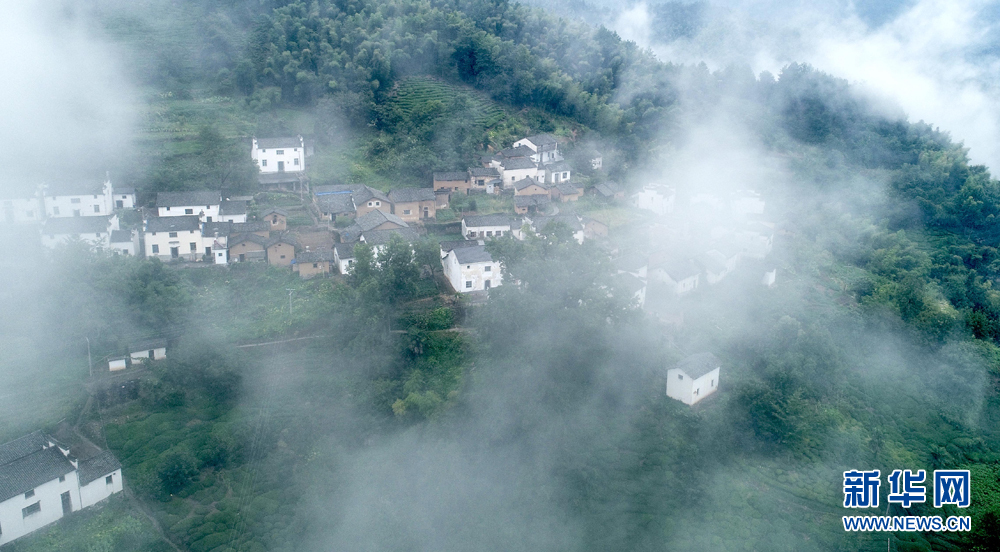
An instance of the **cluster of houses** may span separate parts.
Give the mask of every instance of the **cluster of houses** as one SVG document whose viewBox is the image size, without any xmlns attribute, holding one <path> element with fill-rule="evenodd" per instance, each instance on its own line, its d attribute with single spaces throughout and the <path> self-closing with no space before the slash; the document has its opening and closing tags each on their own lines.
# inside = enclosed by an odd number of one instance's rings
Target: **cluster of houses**
<svg viewBox="0 0 1000 552">
<path fill-rule="evenodd" d="M 632 206 L 659 215 L 647 228 L 650 240 L 656 246 L 639 258 L 633 254 L 619 263 L 619 273 L 632 275 L 643 282 L 651 281 L 664 285 L 671 295 L 679 297 L 689 294 L 702 287 L 719 283 L 736 270 L 742 261 L 750 259 L 764 260 L 772 249 L 776 225 L 763 219 L 765 203 L 758 192 L 747 190 L 737 191 L 726 197 L 704 193 L 691 195 L 682 215 L 675 214 L 676 194 L 673 188 L 662 185 L 649 185 L 629 197 Z M 775 283 L 776 271 L 772 269 L 764 274 L 762 282 L 769 287 Z"/>
<path fill-rule="evenodd" d="M 71 447 L 40 431 L 38 431 L 0 445 L 0 547 L 57 521 L 66 516 L 104 501 L 124 489 L 120 462 L 109 451 L 102 451 L 88 444 L 82 444 Z"/>
</svg>

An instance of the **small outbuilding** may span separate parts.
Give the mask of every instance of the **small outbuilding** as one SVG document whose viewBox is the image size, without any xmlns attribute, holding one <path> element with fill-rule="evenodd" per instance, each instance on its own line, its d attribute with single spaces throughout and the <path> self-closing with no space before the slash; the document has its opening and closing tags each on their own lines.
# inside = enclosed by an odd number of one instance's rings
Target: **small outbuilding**
<svg viewBox="0 0 1000 552">
<path fill-rule="evenodd" d="M 667 372 L 666 395 L 689 405 L 693 405 L 718 390 L 721 365 L 721 361 L 711 353 L 698 353 L 685 358 Z"/>
<path fill-rule="evenodd" d="M 166 358 L 166 340 L 154 340 L 146 342 L 135 344 L 130 347 L 130 358 L 133 363 L 140 362 L 145 359 L 154 360 L 160 360 Z"/>
<path fill-rule="evenodd" d="M 126 356 L 116 356 L 108 359 L 109 369 L 111 372 L 123 370 L 127 368 L 126 360 Z"/>
</svg>

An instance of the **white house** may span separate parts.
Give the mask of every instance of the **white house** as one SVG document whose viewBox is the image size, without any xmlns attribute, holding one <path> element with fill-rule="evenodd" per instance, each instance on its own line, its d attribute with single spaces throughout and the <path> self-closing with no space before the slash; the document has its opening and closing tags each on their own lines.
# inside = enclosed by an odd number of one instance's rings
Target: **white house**
<svg viewBox="0 0 1000 552">
<path fill-rule="evenodd" d="M 166 358 L 166 346 L 167 344 L 165 340 L 150 340 L 152 341 L 138 343 L 134 344 L 129 347 L 130 355 L 129 355 L 131 362 L 136 363 L 145 360 L 161 360 Z"/>
<path fill-rule="evenodd" d="M 502 284 L 502 277 L 499 263 L 494 261 L 483 245 L 477 245 L 469 247 L 457 247 L 447 252 L 442 262 L 445 275 L 455 290 L 462 293 L 488 290 Z"/>
<path fill-rule="evenodd" d="M 134 231 L 122 230 L 112 230 L 110 234 L 109 247 L 113 252 L 125 255 L 135 256 L 138 249 L 138 233 Z"/>
<path fill-rule="evenodd" d="M 645 185 L 642 190 L 636 193 L 631 196 L 632 204 L 636 207 L 640 209 L 648 210 L 660 215 L 666 215 L 673 212 L 675 203 L 675 189 L 666 186 L 665 185 Z"/>
<path fill-rule="evenodd" d="M 65 217 L 98 217 L 111 215 L 114 209 L 112 201 L 112 184 L 108 178 L 101 182 L 61 182 L 41 185 L 44 212 L 46 217 L 52 218 Z"/>
<path fill-rule="evenodd" d="M 735 232 L 738 243 L 742 249 L 742 256 L 757 259 L 764 259 L 771 251 L 773 244 L 773 229 L 765 224 L 758 222 L 750 222 L 743 228 Z"/>
<path fill-rule="evenodd" d="M 185 216 L 151 217 L 146 221 L 144 233 L 145 255 L 148 258 L 156 257 L 166 261 L 181 259 L 192 261 L 198 260 L 203 251 L 203 239 L 199 217 L 195 214 Z"/>
<path fill-rule="evenodd" d="M 220 216 L 221 194 L 217 191 L 195 191 L 193 192 L 161 192 L 157 194 L 156 203 L 157 212 L 159 217 L 180 217 L 194 215 L 198 216 L 201 222 L 210 222 L 221 220 Z"/>
<path fill-rule="evenodd" d="M 545 164 L 561 161 L 563 158 L 558 149 L 558 141 L 552 136 L 548 134 L 541 134 L 539 135 L 527 137 L 513 143 L 513 147 L 525 146 L 535 153 L 530 157 L 534 162 Z"/>
<path fill-rule="evenodd" d="M 32 223 L 38 223 L 43 220 L 44 210 L 38 195 L 25 193 L 20 195 L 14 193 L 0 199 L 0 221 L 9 224 Z"/>
<path fill-rule="evenodd" d="M 71 240 L 78 239 L 83 241 L 96 248 L 103 249 L 109 248 L 112 232 L 119 229 L 117 215 L 98 217 L 88 217 L 52 218 L 46 220 L 41 230 L 41 244 L 48 248 L 54 248 Z"/>
<path fill-rule="evenodd" d="M 699 353 L 686 358 L 667 371 L 666 395 L 689 405 L 693 405 L 718 390 L 721 362 L 712 353 Z"/>
<path fill-rule="evenodd" d="M 114 209 L 135 209 L 136 197 L 134 188 L 112 188 L 112 205 Z"/>
<path fill-rule="evenodd" d="M 295 137 L 263 138 L 252 138 L 251 156 L 257 165 L 261 173 L 300 172 L 305 171 L 306 147 L 304 138 L 300 135 Z"/>
<path fill-rule="evenodd" d="M 219 206 L 219 219 L 225 222 L 246 223 L 247 219 L 248 208 L 247 201 L 239 200 L 222 200 Z"/>
<path fill-rule="evenodd" d="M 514 158 L 510 159 L 503 159 L 501 167 L 501 176 L 504 187 L 511 187 L 516 182 L 526 178 L 538 181 L 544 181 L 544 171 L 539 171 L 537 164 L 529 158 Z"/>
<path fill-rule="evenodd" d="M 501 237 L 512 233 L 519 239 L 523 239 L 520 230 L 521 221 L 502 214 L 492 214 L 488 215 L 480 215 L 464 217 L 461 222 L 461 227 L 462 235 L 467 239 L 477 239 L 493 237 Z"/>
<path fill-rule="evenodd" d="M 685 295 L 699 288 L 701 269 L 689 260 L 678 261 L 670 259 L 650 269 L 650 277 L 655 280 L 666 284 L 672 293 L 677 296 Z"/>
<path fill-rule="evenodd" d="M 355 262 L 354 249 L 357 243 L 336 243 L 334 246 L 334 260 L 341 274 L 347 274 L 351 266 Z"/>
<path fill-rule="evenodd" d="M 552 184 L 557 184 L 571 181 L 571 169 L 568 163 L 561 161 L 553 163 L 544 166 L 544 174 L 540 175 L 544 178 L 545 182 Z"/>
<path fill-rule="evenodd" d="M 109 371 L 119 371 L 123 370 L 127 368 L 126 358 L 127 357 L 123 356 L 110 357 L 108 361 L 109 367 Z"/>
<path fill-rule="evenodd" d="M 37 431 L 28 435 L 0 445 L 0 545 L 6 544 L 52 523 L 67 515 L 97 503 L 124 489 L 120 464 L 111 453 L 104 451 L 85 459 L 77 459 L 70 455 L 70 449 Z"/>
</svg>

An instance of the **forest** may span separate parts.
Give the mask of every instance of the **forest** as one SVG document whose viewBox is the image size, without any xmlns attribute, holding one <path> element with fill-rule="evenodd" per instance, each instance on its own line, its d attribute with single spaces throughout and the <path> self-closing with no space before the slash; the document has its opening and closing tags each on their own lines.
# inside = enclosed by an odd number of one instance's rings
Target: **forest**
<svg viewBox="0 0 1000 552">
<path fill-rule="evenodd" d="M 740 278 L 691 303 L 683 329 L 666 331 L 617 291 L 604 245 L 573 242 L 559 226 L 524 241 L 497 239 L 488 245 L 508 280 L 481 306 L 443 292 L 438 244 L 394 242 L 379 255 L 359 245 L 356 266 L 348 277 L 302 281 L 284 270 L 250 265 L 202 271 L 68 247 L 52 258 L 26 258 L 39 277 L 18 270 L 2 305 L 26 316 L 0 320 L 6 365 L 46 366 L 8 379 L 33 409 L 11 409 L 0 426 L 0 439 L 72 419 L 120 458 L 133 497 L 9 546 L 12 552 L 59 549 L 223 552 L 276 550 L 480 550 L 498 543 L 511 550 L 882 550 L 888 541 L 893 550 L 998 550 L 1000 543 L 1000 296 L 993 287 L 1000 277 L 1000 183 L 945 131 L 873 105 L 847 82 L 803 64 L 788 64 L 777 76 L 734 65 L 718 71 L 661 60 L 611 31 L 506 0 L 193 1 L 93 8 L 106 33 L 128 47 L 150 116 L 136 135 L 135 167 L 120 167 L 148 203 L 158 191 L 225 188 L 255 192 L 254 169 L 242 145 L 247 135 L 307 131 L 317 142 L 316 182 L 361 182 L 384 189 L 429 183 L 431 171 L 460 170 L 527 133 L 551 132 L 574 147 L 598 143 L 610 165 L 603 174 L 580 172 L 588 187 L 607 178 L 635 187 L 644 171 L 670 163 L 697 127 L 724 107 L 791 176 L 766 190 L 784 219 L 777 264 L 785 280 L 774 290 Z M 974 519 L 971 533 L 845 533 L 840 525 L 843 471 L 857 468 L 970 469 L 974 504 L 962 513 Z M 167 337 L 176 353 L 127 385 L 97 389 L 87 385 L 84 339 L 95 357 L 108 356 L 139 337 Z M 663 396 L 664 368 L 697 350 L 713 350 L 726 364 L 728 382 L 713 402 L 692 410 Z M 657 15 L 678 35 L 697 24 L 698 9 L 664 9 Z M 926 503 L 895 515 L 940 515 Z"/>
</svg>

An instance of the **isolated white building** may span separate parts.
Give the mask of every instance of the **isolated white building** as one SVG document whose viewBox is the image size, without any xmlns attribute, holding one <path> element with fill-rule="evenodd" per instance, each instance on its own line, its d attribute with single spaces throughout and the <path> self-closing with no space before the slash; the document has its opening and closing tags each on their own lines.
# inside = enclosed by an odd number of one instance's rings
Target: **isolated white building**
<svg viewBox="0 0 1000 552">
<path fill-rule="evenodd" d="M 675 190 L 666 185 L 645 185 L 642 190 L 632 195 L 631 198 L 632 204 L 637 208 L 651 211 L 656 214 L 665 215 L 673 213 L 675 205 Z"/>
<path fill-rule="evenodd" d="M 489 215 L 480 215 L 464 217 L 461 222 L 461 227 L 462 235 L 467 239 L 476 239 L 505 236 L 514 232 L 515 237 L 519 239 L 523 239 L 520 230 L 520 225 L 521 221 L 502 214 L 491 214 Z"/>
<path fill-rule="evenodd" d="M 165 340 L 155 340 L 147 342 L 133 344 L 129 347 L 130 355 L 129 355 L 131 362 L 136 363 L 145 360 L 161 360 L 166 358 L 166 346 L 167 344 Z"/>
<path fill-rule="evenodd" d="M 0 445 L 0 545 L 6 544 L 52 523 L 64 516 L 95 504 L 124 489 L 120 464 L 110 452 L 104 451 L 86 459 L 77 459 L 70 455 L 70 449 L 37 431 L 23 437 Z"/>
<path fill-rule="evenodd" d="M 462 293 L 488 290 L 502 284 L 502 277 L 499 263 L 494 260 L 486 250 L 484 245 L 478 245 L 467 247 L 457 247 L 447 252 L 442 262 L 445 275 L 455 290 Z"/>
<path fill-rule="evenodd" d="M 179 217 L 197 215 L 201 222 L 211 222 L 221 220 L 220 216 L 221 194 L 217 191 L 196 191 L 192 192 L 161 192 L 157 194 L 156 205 L 158 217 Z"/>
<path fill-rule="evenodd" d="M 108 359 L 109 371 L 118 371 L 125 370 L 127 366 L 126 356 L 116 356 Z"/>
<path fill-rule="evenodd" d="M 667 371 L 666 395 L 689 405 L 693 405 L 718 390 L 721 362 L 712 353 L 699 353 L 685 358 L 675 366 Z"/>
<path fill-rule="evenodd" d="M 202 253 L 202 244 L 203 240 L 200 221 L 197 215 L 154 217 L 146 221 L 144 233 L 145 254 L 147 258 L 157 257 L 165 261 L 176 259 L 182 259 L 191 261 L 198 260 Z"/>
<path fill-rule="evenodd" d="M 305 141 L 301 135 L 294 137 L 264 138 L 253 138 L 251 156 L 261 173 L 300 172 L 305 171 L 306 150 Z"/>
</svg>

